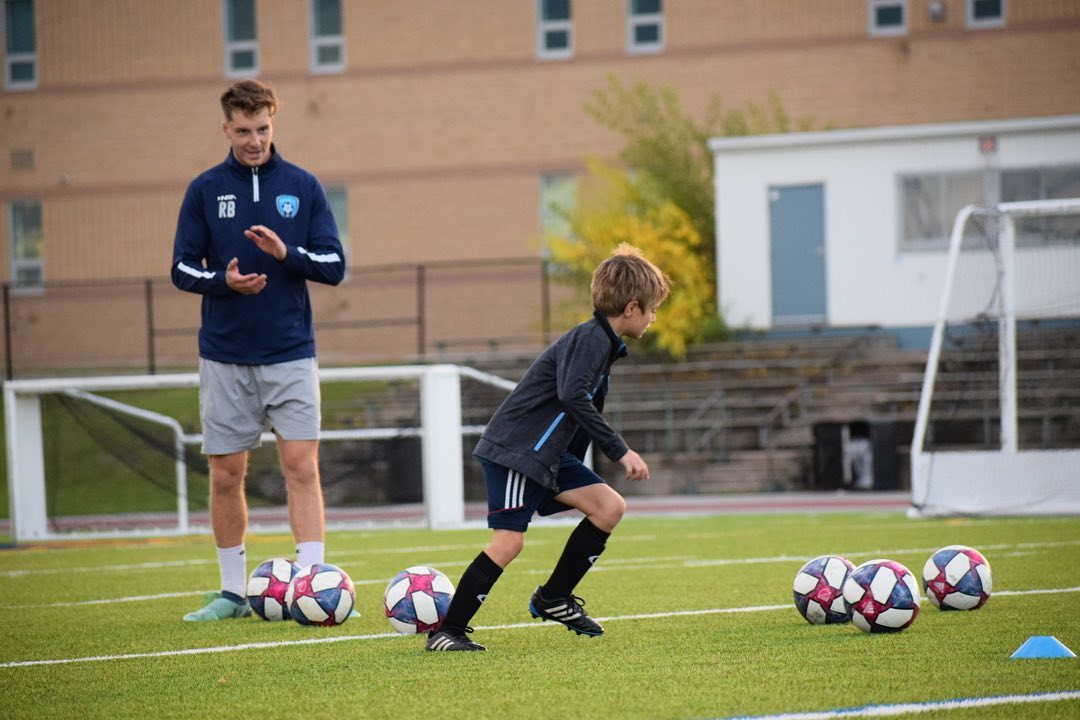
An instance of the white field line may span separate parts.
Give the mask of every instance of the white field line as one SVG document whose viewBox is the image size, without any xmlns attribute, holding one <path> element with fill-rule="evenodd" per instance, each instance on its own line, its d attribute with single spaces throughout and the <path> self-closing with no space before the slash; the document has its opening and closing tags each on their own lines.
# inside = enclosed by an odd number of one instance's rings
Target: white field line
<svg viewBox="0 0 1080 720">
<path fill-rule="evenodd" d="M 264 649 L 347 641 L 360 641 L 410 637 L 393 633 L 336 636 L 332 637 L 257 643 L 141 653 L 6 662 L 0 664 L 0 668 L 6 668 L 150 658 L 220 653 L 258 649 Z M 790 604 L 741 608 L 719 608 L 704 610 L 693 610 L 606 617 L 596 619 L 607 622 L 616 621 L 728 613 L 767 611 L 790 608 Z M 477 626 L 475 630 L 507 630 L 558 626 L 559 625 L 535 622 L 498 625 Z"/>
<path fill-rule="evenodd" d="M 0 572 L 0 577 L 23 577 L 32 575 L 49 574 L 148 570 L 212 564 L 217 560 L 210 558 L 198 559 L 95 566 L 77 566 L 62 568 L 13 569 Z M 457 550 L 476 550 L 482 543 L 409 547 L 349 552 L 334 552 L 332 560 L 343 557 L 368 556 L 375 552 L 382 554 L 403 554 Z M 780 555 L 764 558 L 686 559 L 683 567 L 695 567 L 804 561 L 811 559 L 807 556 Z M 1027 550 L 1080 545 L 1080 540 L 1027 543 L 980 545 L 982 551 L 1003 550 Z M 936 552 L 941 547 L 924 547 L 926 548 L 884 549 L 838 553 L 846 557 L 889 557 L 896 555 Z M 640 562 L 651 563 L 664 558 L 642 558 L 638 559 L 605 559 L 603 564 L 608 565 L 618 562 L 632 564 Z M 549 541 L 530 541 L 530 546 L 544 544 Z M 673 556 L 681 559 L 688 556 Z"/>
<path fill-rule="evenodd" d="M 352 635 L 294 640 L 160 651 L 156 652 L 18 661 L 0 662 L 0 669 L 7 668 L 166 657 L 220 653 L 258 649 L 265 649 L 338 642 L 374 640 L 407 637 L 396 633 L 378 633 L 376 634 Z M 792 607 L 790 603 L 785 604 L 702 609 L 597 617 L 597 621 L 612 622 L 724 614 L 751 613 L 783 610 L 788 611 Z M 476 626 L 477 630 L 497 630 L 528 629 L 542 627 L 557 627 L 556 622 L 549 625 L 545 623 L 530 622 L 498 625 Z M 1043 589 L 1027 591 L 1012 591 L 998 594 L 1015 596 L 1032 594 L 1080 592 L 1080 587 L 1055 589 Z"/>
<path fill-rule="evenodd" d="M 772 562 L 805 561 L 811 558 L 804 556 L 781 555 L 768 558 L 746 558 L 703 560 L 692 561 L 687 563 L 687 567 L 714 566 L 736 564 L 748 564 Z M 893 549 L 884 549 L 838 553 L 849 558 L 866 557 L 883 558 L 901 555 L 935 553 L 941 546 L 932 547 Z M 997 550 L 1007 551 L 1021 549 L 1026 550 L 1080 545 L 1080 540 L 1069 540 L 1067 541 L 1050 541 L 1035 543 L 998 544 L 980 545 L 979 549 L 983 552 Z"/>
<path fill-rule="evenodd" d="M 740 716 L 726 720 L 831 720 L 835 718 L 886 717 L 913 714 L 920 714 L 943 710 L 955 710 L 1003 705 L 1016 705 L 1073 700 L 1080 699 L 1080 689 L 1052 692 L 1041 692 L 1013 695 L 959 698 L 947 700 L 883 705 L 873 705 L 824 711 L 819 711 L 751 716 Z"/>
<path fill-rule="evenodd" d="M 217 560 L 213 558 L 108 565 L 102 566 L 79 566 L 56 568 L 13 569 L 0 572 L 0 577 L 22 577 L 30 575 L 48 574 L 122 571 L 163 569 L 211 564 L 216 564 Z M 477 550 L 483 543 L 410 547 L 396 548 L 380 548 L 377 552 L 381 554 L 402 554 L 464 550 Z M 333 558 L 370 555 L 373 551 L 333 552 Z M 539 545 L 548 542 L 539 540 L 530 543 L 530 545 Z"/>
</svg>

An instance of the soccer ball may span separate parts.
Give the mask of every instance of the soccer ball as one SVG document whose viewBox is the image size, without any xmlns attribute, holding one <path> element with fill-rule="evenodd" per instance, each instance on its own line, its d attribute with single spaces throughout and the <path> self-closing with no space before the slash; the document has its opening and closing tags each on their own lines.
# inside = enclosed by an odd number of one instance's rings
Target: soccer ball
<svg viewBox="0 0 1080 720">
<path fill-rule="evenodd" d="M 923 569 L 923 586 L 931 603 L 942 610 L 974 610 L 982 606 L 989 598 L 992 588 L 992 578 L 990 564 L 978 550 L 962 545 L 950 545 L 935 552 L 927 561 Z"/>
<path fill-rule="evenodd" d="M 805 619 L 812 624 L 826 624 L 847 623 L 851 618 L 851 611 L 845 604 L 843 596 L 843 584 L 855 566 L 844 557 L 832 555 L 823 555 L 809 561 L 796 573 L 793 584 L 793 593 L 795 606 Z"/>
<path fill-rule="evenodd" d="M 317 563 L 300 570 L 290 582 L 285 598 L 289 612 L 294 620 L 304 625 L 322 625 L 331 626 L 343 624 L 349 617 L 355 606 L 355 591 L 353 583 L 348 575 L 338 567 L 327 563 Z"/>
<path fill-rule="evenodd" d="M 437 628 L 444 619 L 454 592 L 454 586 L 447 576 L 435 568 L 420 566 L 414 566 L 400 572 L 389 583 L 384 594 L 385 613 L 392 627 L 401 634 L 425 633 Z"/>
<path fill-rule="evenodd" d="M 843 592 L 844 599 L 852 614 L 852 622 L 862 630 L 875 633 L 898 632 L 910 626 L 918 616 L 920 595 L 918 584 L 914 576 L 904 565 L 891 560 L 877 559 L 865 562 L 854 569 L 844 583 Z"/>
<path fill-rule="evenodd" d="M 290 619 L 290 615 L 285 599 L 290 582 L 301 568 L 287 558 L 274 558 L 261 563 L 249 576 L 246 592 L 248 601 L 255 613 L 265 620 L 273 621 Z"/>
</svg>

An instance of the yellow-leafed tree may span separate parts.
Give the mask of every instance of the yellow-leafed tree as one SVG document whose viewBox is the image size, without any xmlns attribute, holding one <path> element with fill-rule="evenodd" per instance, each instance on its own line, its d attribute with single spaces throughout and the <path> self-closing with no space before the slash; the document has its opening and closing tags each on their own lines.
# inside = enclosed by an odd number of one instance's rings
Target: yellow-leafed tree
<svg viewBox="0 0 1080 720">
<path fill-rule="evenodd" d="M 695 340 L 708 317 L 715 314 L 712 272 L 706 265 L 708 254 L 701 251 L 703 240 L 688 215 L 671 201 L 651 192 L 647 181 L 635 181 L 628 173 L 596 160 L 590 160 L 588 182 L 580 186 L 575 211 L 564 215 L 572 237 L 552 236 L 547 239 L 551 260 L 568 283 L 587 297 L 577 299 L 582 318 L 589 314 L 588 287 L 592 272 L 620 243 L 627 242 L 638 248 L 673 280 L 673 292 L 659 310 L 657 321 L 649 331 L 655 345 L 676 357 L 684 357 L 688 344 Z"/>
</svg>

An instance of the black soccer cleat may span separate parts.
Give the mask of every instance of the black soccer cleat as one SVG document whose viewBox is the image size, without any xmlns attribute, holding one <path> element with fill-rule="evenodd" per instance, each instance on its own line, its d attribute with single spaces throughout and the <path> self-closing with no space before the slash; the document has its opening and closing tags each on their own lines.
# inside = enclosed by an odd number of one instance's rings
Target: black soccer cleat
<svg viewBox="0 0 1080 720">
<path fill-rule="evenodd" d="M 479 644 L 469 639 L 465 634 L 473 631 L 468 627 L 459 632 L 449 629 L 436 631 L 430 634 L 425 649 L 429 651 L 482 651 L 486 650 L 485 646 Z"/>
<path fill-rule="evenodd" d="M 562 624 L 579 634 L 593 637 L 602 635 L 605 631 L 600 624 L 588 616 L 584 609 L 585 600 L 572 594 L 566 597 L 550 600 L 543 597 L 539 586 L 532 596 L 529 603 L 529 611 L 533 618 L 538 618 L 544 621 L 551 620 Z"/>
</svg>

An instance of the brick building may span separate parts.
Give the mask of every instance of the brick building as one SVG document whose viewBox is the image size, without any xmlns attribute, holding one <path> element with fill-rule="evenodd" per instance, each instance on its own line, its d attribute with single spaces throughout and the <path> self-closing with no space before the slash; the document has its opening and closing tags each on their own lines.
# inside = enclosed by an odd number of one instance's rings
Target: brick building
<svg viewBox="0 0 1080 720">
<path fill-rule="evenodd" d="M 415 268 L 427 264 L 538 258 L 545 203 L 559 181 L 582 171 L 588 155 L 613 156 L 621 141 L 582 109 L 607 76 L 675 87 L 688 114 L 701 119 L 711 97 L 732 108 L 777 96 L 792 117 L 811 116 L 839 128 L 1080 114 L 1080 4 L 1074 0 L 673 0 L 184 0 L 5 0 L 5 80 L 0 105 L 0 281 L 8 283 L 9 365 L 87 364 L 124 365 L 127 356 L 145 354 L 147 325 L 164 329 L 150 336 L 150 354 L 164 364 L 193 361 L 197 298 L 178 297 L 167 281 L 177 209 L 191 177 L 226 156 L 217 97 L 232 77 L 256 76 L 273 84 L 283 99 L 275 139 L 282 155 L 316 173 L 328 189 L 348 245 L 354 276 L 341 288 L 317 295 L 317 323 L 355 328 L 346 338 L 320 329 L 320 346 L 333 359 L 356 360 L 349 347 L 378 347 L 378 356 L 422 354 L 444 340 L 529 337 L 537 331 L 541 283 L 532 265 L 449 267 L 418 285 Z M 393 317 L 422 314 L 415 303 L 433 305 L 419 333 L 394 326 Z M 69 284 L 108 280 L 92 297 Z M 358 312 L 388 321 L 360 328 L 351 318 Z M 517 304 L 523 317 L 504 317 Z"/>
</svg>

